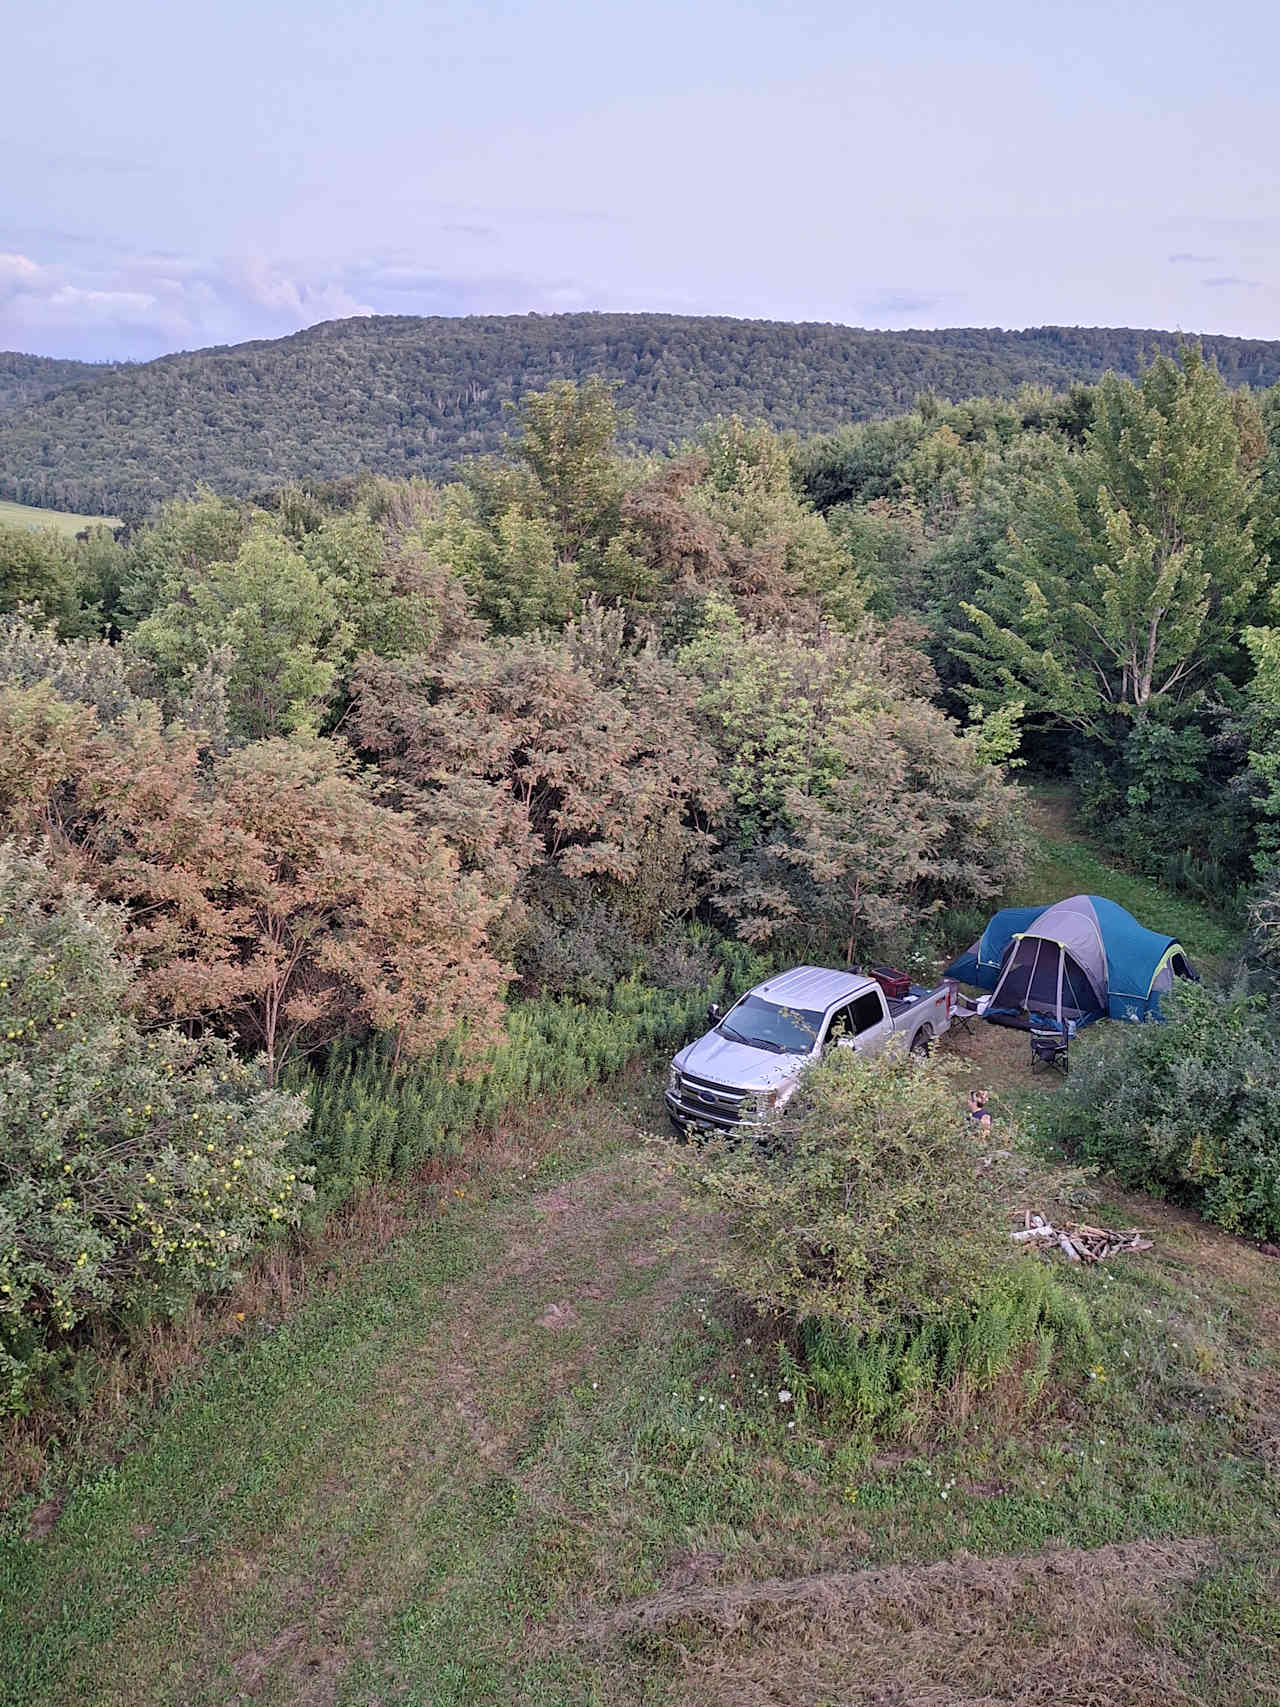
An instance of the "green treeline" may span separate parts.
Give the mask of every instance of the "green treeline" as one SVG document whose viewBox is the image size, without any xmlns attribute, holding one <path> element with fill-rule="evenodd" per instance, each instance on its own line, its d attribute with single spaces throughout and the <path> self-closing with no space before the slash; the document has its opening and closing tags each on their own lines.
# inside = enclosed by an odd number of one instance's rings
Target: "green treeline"
<svg viewBox="0 0 1280 1707">
<path fill-rule="evenodd" d="M 22 404 L 0 422 L 0 496 L 35 505 L 139 519 L 158 502 L 206 485 L 243 497 L 299 481 L 369 472 L 437 477 L 455 472 L 464 456 L 499 451 L 511 424 L 504 407 L 555 382 L 600 376 L 618 385 L 626 438 L 634 447 L 664 449 L 690 438 L 712 417 L 736 414 L 804 435 L 832 430 L 850 421 L 901 413 L 924 391 L 950 397 L 1009 396 L 1026 384 L 1064 390 L 1112 369 L 1133 376 L 1143 357 L 1176 348 L 1174 335 L 1150 331 L 1049 327 L 1020 332 L 982 329 L 900 332 L 667 315 L 575 315 L 445 318 L 377 317 L 328 323 L 282 339 L 172 356 L 113 369 L 0 356 L 0 413 L 11 391 Z M 1262 387 L 1280 381 L 1280 344 L 1215 337 L 1204 344 L 1229 384 Z"/>
<path fill-rule="evenodd" d="M 267 506 L 207 494 L 166 504 L 127 540 L 0 530 L 0 846 L 0 1111 L 9 1141 L 0 1194 L 0 1374 L 16 1407 L 97 1319 L 125 1319 L 221 1284 L 261 1238 L 374 1179 L 445 1155 L 510 1104 L 616 1072 L 641 1046 L 683 1034 L 708 998 L 758 976 L 754 955 L 925 954 L 942 910 L 987 907 L 1021 863 L 1021 813 L 1001 762 L 1013 735 L 996 720 L 964 729 L 928 697 L 933 673 L 922 651 L 873 617 L 846 550 L 797 487 L 791 449 L 768 429 L 722 420 L 674 457 L 621 455 L 612 391 L 596 380 L 527 397 L 511 459 L 475 461 L 451 487 L 371 477 L 328 490 L 285 489 Z"/>
</svg>

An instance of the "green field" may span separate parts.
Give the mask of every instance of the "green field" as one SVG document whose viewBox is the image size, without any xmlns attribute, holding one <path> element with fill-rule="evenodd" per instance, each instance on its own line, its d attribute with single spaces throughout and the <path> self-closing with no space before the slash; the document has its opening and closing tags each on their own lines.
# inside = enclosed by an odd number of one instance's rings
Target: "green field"
<svg viewBox="0 0 1280 1707">
<path fill-rule="evenodd" d="M 780 1403 L 773 1355 L 718 1309 L 709 1270 L 721 1234 L 679 1199 L 660 1143 L 662 1062 L 649 1060 L 595 1096 L 544 1105 L 513 1122 L 471 1172 L 373 1197 L 309 1248 L 291 1289 L 259 1283 L 212 1307 L 223 1327 L 217 1349 L 176 1377 L 158 1408 L 117 1413 L 114 1450 L 13 1505 L 0 1540 L 0 1668 L 11 1707 L 195 1707 L 249 1700 L 284 1707 L 659 1707 L 904 1707 L 1248 1704 L 1280 1701 L 1280 1502 L 1275 1474 L 1280 1393 L 1280 1264 L 1192 1216 L 1098 1187 L 1088 1219 L 1150 1228 L 1155 1249 L 1063 1278 L 1086 1293 L 1104 1349 L 1095 1376 L 1026 1423 L 976 1415 L 935 1437 L 879 1452 Z M 1069 890 L 1112 875 L 1095 863 L 1077 875 L 1066 839 L 1054 852 Z"/>
<path fill-rule="evenodd" d="M 83 515 L 33 507 L 0 499 L 0 525 L 51 528 L 71 537 L 88 527 L 105 526 L 114 530 L 123 525 L 119 518 Z"/>
</svg>

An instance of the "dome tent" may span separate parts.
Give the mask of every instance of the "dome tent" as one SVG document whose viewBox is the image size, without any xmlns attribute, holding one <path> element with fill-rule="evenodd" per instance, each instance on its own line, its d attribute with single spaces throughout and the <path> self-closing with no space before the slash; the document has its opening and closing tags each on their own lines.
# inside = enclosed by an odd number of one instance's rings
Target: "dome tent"
<svg viewBox="0 0 1280 1707">
<path fill-rule="evenodd" d="M 1171 988 L 1174 975 L 1195 976 L 1180 943 L 1142 927 L 1125 909 L 1102 897 L 1077 895 L 1047 907 L 1004 909 L 993 917 L 979 941 L 949 966 L 946 975 L 992 992 L 987 1017 L 1016 1021 L 1032 1009 L 1081 1025 L 1100 1017 L 1143 1019 L 1159 1012 L 1160 995 Z"/>
</svg>

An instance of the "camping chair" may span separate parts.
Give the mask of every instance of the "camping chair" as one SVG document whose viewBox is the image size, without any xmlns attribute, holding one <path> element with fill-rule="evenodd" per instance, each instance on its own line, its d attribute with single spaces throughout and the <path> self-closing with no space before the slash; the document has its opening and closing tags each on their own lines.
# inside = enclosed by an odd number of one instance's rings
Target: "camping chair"
<svg viewBox="0 0 1280 1707">
<path fill-rule="evenodd" d="M 1069 1045 L 1073 1027 L 1069 1021 L 1059 1021 L 1055 1016 L 1039 1013 L 1028 1013 L 1032 1072 L 1041 1066 L 1060 1068 L 1064 1074 L 1069 1073 Z"/>
<path fill-rule="evenodd" d="M 981 1016 L 981 1010 L 978 1004 L 962 996 L 956 996 L 951 1011 L 951 1023 L 953 1027 L 970 1035 L 973 1035 L 973 1021 Z"/>
</svg>

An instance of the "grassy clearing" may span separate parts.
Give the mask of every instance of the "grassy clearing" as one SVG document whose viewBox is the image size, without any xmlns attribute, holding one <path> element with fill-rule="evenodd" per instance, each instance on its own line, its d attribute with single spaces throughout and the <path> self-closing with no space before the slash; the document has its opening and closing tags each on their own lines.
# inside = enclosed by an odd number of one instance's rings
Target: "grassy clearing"
<svg viewBox="0 0 1280 1707">
<path fill-rule="evenodd" d="M 71 537 L 89 527 L 105 526 L 115 530 L 123 525 L 119 518 L 83 515 L 28 506 L 0 499 L 0 525 L 51 528 Z"/>
<path fill-rule="evenodd" d="M 1195 1222 L 1143 1204 L 1157 1250 L 1071 1279 L 1087 1293 L 1105 1345 L 1099 1376 L 1011 1437 L 974 1418 L 925 1446 L 874 1456 L 865 1444 L 815 1429 L 778 1402 L 772 1349 L 744 1344 L 713 1308 L 705 1274 L 718 1229 L 686 1218 L 644 1133 L 659 1122 L 657 1065 L 602 1100 L 528 1117 L 505 1171 L 410 1228 L 334 1287 L 322 1284 L 287 1323 L 259 1322 L 181 1381 L 124 1461 L 83 1482 L 55 1518 L 15 1510 L 0 1559 L 0 1655 L 12 1707 L 68 1702 L 392 1704 L 790 1702 L 979 1698 L 982 1672 L 1002 1678 L 1000 1700 L 1096 1701 L 1092 1679 L 1105 1678 L 1110 1702 L 1280 1700 L 1280 1650 L 1270 1643 L 1280 1511 L 1269 1467 L 1280 1378 L 1280 1266 Z M 1036 1696 L 1046 1665 L 1081 1688 Z M 1119 1199 L 1089 1212 L 1132 1220 L 1134 1206 Z M 908 1693 L 887 1696 L 889 1659 Z"/>
<path fill-rule="evenodd" d="M 437 1184 L 374 1250 L 316 1258 L 301 1307 L 252 1319 L 177 1380 L 162 1405 L 133 1419 L 129 1454 L 85 1477 L 60 1505 L 49 1486 L 11 1510 L 0 1548 L 0 1665 L 11 1707 L 174 1707 L 246 1700 L 313 1707 L 614 1707 L 684 1703 L 801 1707 L 898 1703 L 1245 1704 L 1280 1702 L 1280 1422 L 1280 1263 L 1177 1211 L 1087 1184 L 1089 1220 L 1147 1226 L 1155 1249 L 1063 1278 L 1086 1295 L 1103 1347 L 1094 1373 L 1013 1432 L 973 1414 L 919 1445 L 879 1452 L 780 1403 L 773 1348 L 749 1344 L 717 1308 L 707 1277 L 720 1230 L 690 1217 L 673 1192 L 659 1142 L 661 1063 L 655 1060 L 593 1098 L 527 1111 L 477 1179 Z M 1020 1186 L 1053 1212 L 1052 1192 L 1082 1188 L 1038 1173 Z M 1022 1036 L 985 1027 L 981 1034 L 1023 1054 Z"/>
</svg>

